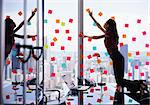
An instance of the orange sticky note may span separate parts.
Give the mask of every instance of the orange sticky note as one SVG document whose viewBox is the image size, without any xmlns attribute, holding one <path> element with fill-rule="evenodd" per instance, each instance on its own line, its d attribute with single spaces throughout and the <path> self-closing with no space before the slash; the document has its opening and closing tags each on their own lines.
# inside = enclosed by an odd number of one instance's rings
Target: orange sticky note
<svg viewBox="0 0 150 105">
<path fill-rule="evenodd" d="M 22 14 L 21 10 L 20 12 L 19 10 L 18 15 L 21 16 Z"/>
<path fill-rule="evenodd" d="M 126 38 L 126 34 L 124 34 L 123 33 L 122 38 Z"/>
<path fill-rule="evenodd" d="M 128 53 L 128 57 L 132 57 L 132 53 Z"/>
<path fill-rule="evenodd" d="M 98 15 L 101 16 L 104 14 L 101 12 L 99 12 Z"/>
<path fill-rule="evenodd" d="M 146 56 L 150 56 L 150 52 L 148 52 L 147 51 Z"/>
<path fill-rule="evenodd" d="M 115 20 L 115 16 L 112 16 L 111 19 L 114 20 Z"/>
<path fill-rule="evenodd" d="M 88 8 L 85 10 L 89 13 L 90 12 L 90 8 Z"/>
<path fill-rule="evenodd" d="M 56 19 L 56 23 L 60 23 L 60 20 L 58 19 Z"/>
<path fill-rule="evenodd" d="M 56 36 L 55 38 L 54 36 L 53 41 L 56 42 L 57 40 Z"/>
<path fill-rule="evenodd" d="M 98 59 L 97 62 L 99 64 L 102 62 L 101 59 Z"/>
<path fill-rule="evenodd" d="M 113 65 L 113 62 L 108 63 L 111 65 Z"/>
</svg>

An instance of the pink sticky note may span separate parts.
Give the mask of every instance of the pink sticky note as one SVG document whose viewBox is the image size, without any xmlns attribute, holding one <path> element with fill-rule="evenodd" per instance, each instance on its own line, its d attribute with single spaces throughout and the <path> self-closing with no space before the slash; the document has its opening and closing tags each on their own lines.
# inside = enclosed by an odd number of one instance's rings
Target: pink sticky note
<svg viewBox="0 0 150 105">
<path fill-rule="evenodd" d="M 110 100 L 114 100 L 114 97 L 112 96 L 110 96 Z"/>
<path fill-rule="evenodd" d="M 55 57 L 51 57 L 51 61 L 55 61 L 57 59 Z"/>
<path fill-rule="evenodd" d="M 51 42 L 50 45 L 53 46 L 54 46 L 54 42 Z"/>
<path fill-rule="evenodd" d="M 70 32 L 70 30 L 66 30 L 66 34 L 69 34 Z"/>
<path fill-rule="evenodd" d="M 88 41 L 91 42 L 92 40 L 92 38 L 88 38 Z"/>
<path fill-rule="evenodd" d="M 87 58 L 90 59 L 93 57 L 90 55 L 88 55 Z"/>
<path fill-rule="evenodd" d="M 146 35 L 146 31 L 143 31 L 142 34 L 145 35 Z"/>
<path fill-rule="evenodd" d="M 69 57 L 68 55 L 67 60 L 70 61 L 71 59 L 70 55 Z"/>
<path fill-rule="evenodd" d="M 136 41 L 136 37 L 132 37 L 132 41 Z"/>
<path fill-rule="evenodd" d="M 136 55 L 140 55 L 140 52 L 138 51 L 136 51 Z"/>
<path fill-rule="evenodd" d="M 103 87 L 103 90 L 106 91 L 107 91 L 107 86 Z"/>
<path fill-rule="evenodd" d="M 129 26 L 129 24 L 125 24 L 125 27 L 128 28 Z"/>
<path fill-rule="evenodd" d="M 6 65 L 9 65 L 10 64 L 10 60 L 8 58 L 6 61 Z"/>
<path fill-rule="evenodd" d="M 144 76 L 144 72 L 142 72 L 141 71 L 140 76 Z"/>
<path fill-rule="evenodd" d="M 137 23 L 141 23 L 141 19 L 137 19 Z"/>
<path fill-rule="evenodd" d="M 29 68 L 28 70 L 31 74 L 33 72 L 33 68 Z"/>
<path fill-rule="evenodd" d="M 97 102 L 101 103 L 103 101 L 99 98 L 98 97 Z"/>
<path fill-rule="evenodd" d="M 55 33 L 59 33 L 59 29 L 55 29 Z"/>
<path fill-rule="evenodd" d="M 73 19 L 69 19 L 69 22 L 72 23 L 73 23 Z"/>
<path fill-rule="evenodd" d="M 83 68 L 83 64 L 80 64 L 80 68 Z"/>
<path fill-rule="evenodd" d="M 81 32 L 80 31 L 79 37 L 83 37 L 83 33 Z"/>
<path fill-rule="evenodd" d="M 91 88 L 90 91 L 92 94 L 94 92 L 94 88 Z"/>
<path fill-rule="evenodd" d="M 52 14 L 52 10 L 48 10 L 48 14 Z"/>
<path fill-rule="evenodd" d="M 36 40 L 36 36 L 32 36 L 32 41 L 35 41 Z"/>
<path fill-rule="evenodd" d="M 138 69 L 138 65 L 137 66 L 136 64 L 135 69 Z"/>
<path fill-rule="evenodd" d="M 94 71 L 94 69 L 90 69 L 90 73 L 93 73 Z"/>
<path fill-rule="evenodd" d="M 8 95 L 6 95 L 6 99 L 10 99 L 10 96 Z"/>
<path fill-rule="evenodd" d="M 145 47 L 149 48 L 149 44 L 145 44 Z"/>
<path fill-rule="evenodd" d="M 17 70 L 15 69 L 13 69 L 12 72 L 13 74 L 17 74 Z"/>
<path fill-rule="evenodd" d="M 90 103 L 88 103 L 88 105 L 93 105 Z"/>
<path fill-rule="evenodd" d="M 68 40 L 71 41 L 72 39 L 72 37 L 68 36 Z"/>
<path fill-rule="evenodd" d="M 128 76 L 132 76 L 132 72 L 131 74 L 129 71 Z"/>
<path fill-rule="evenodd" d="M 83 49 L 83 45 L 80 45 L 80 49 Z"/>
<path fill-rule="evenodd" d="M 83 72 L 80 72 L 80 76 L 83 76 Z M 81 64 L 80 67 L 81 69 Z"/>
<path fill-rule="evenodd" d="M 67 105 L 71 105 L 71 102 L 67 102 Z"/>
<path fill-rule="evenodd" d="M 107 70 L 105 70 L 104 69 L 103 74 L 107 74 Z"/>
<path fill-rule="evenodd" d="M 50 75 L 51 77 L 55 77 L 56 74 L 55 73 L 51 73 Z"/>
<path fill-rule="evenodd" d="M 61 46 L 61 50 L 65 50 L 65 47 L 63 46 Z"/>
<path fill-rule="evenodd" d="M 147 60 L 146 65 L 149 65 L 149 62 Z"/>
<path fill-rule="evenodd" d="M 125 44 L 122 43 L 120 43 L 120 47 L 121 47 Z"/>
</svg>

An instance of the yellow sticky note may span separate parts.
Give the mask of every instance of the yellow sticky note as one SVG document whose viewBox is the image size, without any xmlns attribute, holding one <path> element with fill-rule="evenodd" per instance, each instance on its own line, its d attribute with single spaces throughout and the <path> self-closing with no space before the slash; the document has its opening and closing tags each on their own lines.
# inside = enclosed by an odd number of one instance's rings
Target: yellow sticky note
<svg viewBox="0 0 150 105">
<path fill-rule="evenodd" d="M 61 22 L 61 26 L 65 26 L 65 22 Z"/>
<path fill-rule="evenodd" d="M 128 57 L 132 57 L 132 53 L 128 53 Z"/>
<path fill-rule="evenodd" d="M 57 40 L 56 36 L 55 38 L 54 36 L 53 41 L 56 42 Z"/>
<path fill-rule="evenodd" d="M 45 44 L 44 47 L 46 49 L 48 49 L 48 44 Z"/>
</svg>

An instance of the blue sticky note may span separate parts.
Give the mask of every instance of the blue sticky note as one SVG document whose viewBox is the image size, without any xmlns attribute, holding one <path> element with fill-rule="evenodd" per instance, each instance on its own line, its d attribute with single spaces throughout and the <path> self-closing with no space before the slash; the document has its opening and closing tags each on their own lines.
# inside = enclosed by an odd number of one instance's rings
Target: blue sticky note
<svg viewBox="0 0 150 105">
<path fill-rule="evenodd" d="M 28 22 L 28 25 L 31 25 L 31 22 Z"/>
<path fill-rule="evenodd" d="M 108 52 L 105 52 L 105 56 L 109 56 Z"/>
<path fill-rule="evenodd" d="M 44 19 L 44 23 L 48 23 L 48 20 L 46 19 Z"/>
<path fill-rule="evenodd" d="M 133 100 L 131 99 L 129 99 L 129 103 L 132 103 Z"/>
<path fill-rule="evenodd" d="M 16 50 L 12 50 L 12 55 L 15 56 L 16 56 Z"/>
<path fill-rule="evenodd" d="M 93 50 L 97 50 L 97 47 L 95 46 L 93 46 Z"/>
<path fill-rule="evenodd" d="M 128 61 L 131 62 L 134 60 L 129 58 Z"/>
<path fill-rule="evenodd" d="M 62 66 L 62 68 L 66 68 L 66 63 L 63 63 Z"/>
<path fill-rule="evenodd" d="M 94 21 L 93 26 L 96 26 L 96 23 Z"/>
</svg>

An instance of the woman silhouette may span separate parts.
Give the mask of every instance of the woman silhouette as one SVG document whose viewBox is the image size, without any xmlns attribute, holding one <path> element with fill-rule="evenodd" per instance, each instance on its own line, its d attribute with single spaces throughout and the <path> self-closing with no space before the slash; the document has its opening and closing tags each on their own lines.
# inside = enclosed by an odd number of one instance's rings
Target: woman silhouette
<svg viewBox="0 0 150 105">
<path fill-rule="evenodd" d="M 117 89 L 120 91 L 122 85 L 123 85 L 124 69 L 124 58 L 120 52 L 119 53 L 118 47 L 118 45 L 117 47 L 119 41 L 117 40 L 119 40 L 118 31 L 117 33 L 116 23 L 113 19 L 109 19 L 104 25 L 104 28 L 102 28 L 102 27 L 94 18 L 92 14 L 92 12 L 89 12 L 90 17 L 91 17 L 96 24 L 99 29 L 104 33 L 104 35 L 98 36 L 85 36 L 83 37 L 88 37 L 94 39 L 98 39 L 105 38 L 104 41 L 105 46 L 109 55 L 113 62 L 113 68 L 114 72 L 117 85 Z"/>
</svg>

